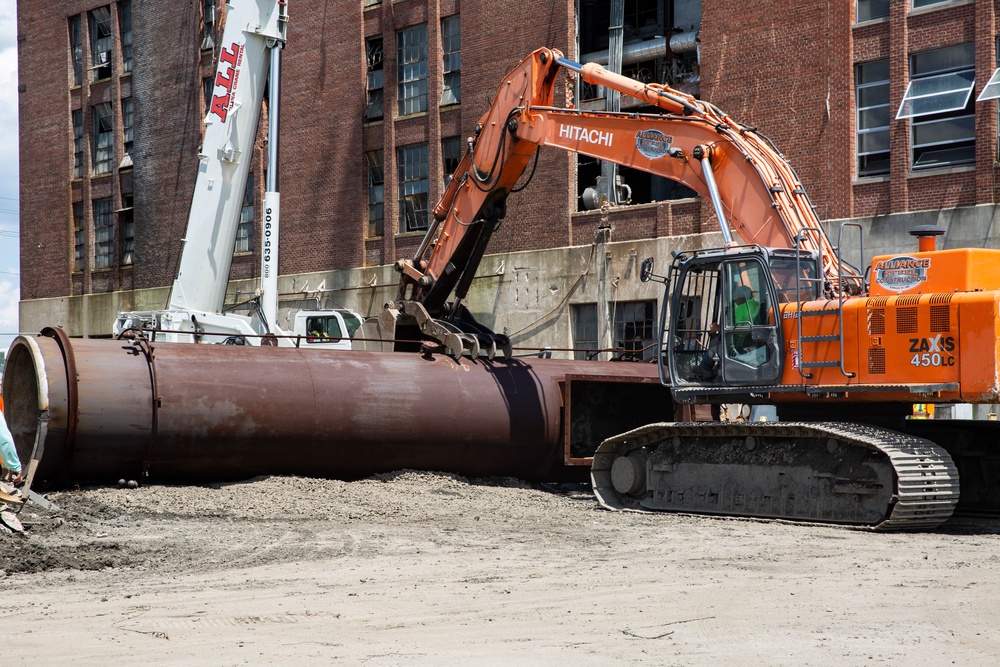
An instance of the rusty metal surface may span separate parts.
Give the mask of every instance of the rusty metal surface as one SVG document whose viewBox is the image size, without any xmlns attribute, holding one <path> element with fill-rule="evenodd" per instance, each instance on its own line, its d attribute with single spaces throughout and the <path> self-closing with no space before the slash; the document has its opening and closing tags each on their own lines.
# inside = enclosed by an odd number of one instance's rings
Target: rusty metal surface
<svg viewBox="0 0 1000 667">
<path fill-rule="evenodd" d="M 150 347 L 124 341 L 68 339 L 50 331 L 45 335 L 17 338 L 10 348 L 3 389 L 8 415 L 22 461 L 39 449 L 37 488 L 84 480 L 111 481 L 121 478 L 166 481 L 203 481 L 237 479 L 264 474 L 296 474 L 350 479 L 402 468 L 448 471 L 470 476 L 510 475 L 533 481 L 585 477 L 587 468 L 564 466 L 564 395 L 567 378 L 585 376 L 658 385 L 655 365 L 538 359 L 488 361 L 399 353 L 158 343 Z M 38 438 L 40 413 L 48 419 L 44 438 Z"/>
</svg>

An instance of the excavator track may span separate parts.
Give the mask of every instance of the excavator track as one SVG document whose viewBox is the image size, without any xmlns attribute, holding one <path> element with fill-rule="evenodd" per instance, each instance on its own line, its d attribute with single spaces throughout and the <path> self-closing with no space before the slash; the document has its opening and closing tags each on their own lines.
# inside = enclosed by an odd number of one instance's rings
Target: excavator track
<svg viewBox="0 0 1000 667">
<path fill-rule="evenodd" d="M 595 453 L 591 473 L 594 491 L 601 505 L 613 510 L 670 511 L 858 525 L 882 531 L 923 530 L 938 527 L 952 515 L 960 494 L 957 469 L 946 451 L 929 440 L 875 427 L 848 423 L 652 423 L 604 441 Z"/>
</svg>

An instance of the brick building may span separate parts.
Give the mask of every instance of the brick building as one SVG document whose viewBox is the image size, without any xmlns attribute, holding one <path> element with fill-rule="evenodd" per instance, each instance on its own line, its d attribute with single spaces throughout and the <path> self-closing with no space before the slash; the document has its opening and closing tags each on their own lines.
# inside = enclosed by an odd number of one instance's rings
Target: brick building
<svg viewBox="0 0 1000 667">
<path fill-rule="evenodd" d="M 907 228 L 916 222 L 936 222 L 947 228 L 946 245 L 1000 245 L 992 224 L 997 202 L 997 102 L 976 100 L 997 67 L 995 0 L 859 0 L 852 2 L 745 0 L 738 12 L 721 0 L 627 0 L 619 33 L 608 0 L 544 3 L 534 6 L 451 0 L 292 0 L 283 74 L 280 177 L 282 228 L 279 272 L 284 314 L 301 307 L 347 306 L 371 316 L 394 294 L 393 260 L 412 255 L 428 223 L 427 216 L 496 85 L 510 66 L 539 45 L 558 48 L 572 58 L 597 57 L 620 37 L 624 45 L 623 72 L 695 93 L 769 136 L 793 163 L 824 222 L 859 221 L 867 229 L 866 250 L 908 249 Z M 118 310 L 162 308 L 179 261 L 225 6 L 216 0 L 182 3 L 142 0 L 21 0 L 18 4 L 21 167 L 21 330 L 61 324 L 73 335 L 104 336 Z M 544 148 L 529 188 L 509 199 L 507 217 L 495 236 L 468 303 L 482 321 L 514 336 L 514 344 L 594 347 L 650 337 L 659 307 L 657 289 L 635 281 L 636 258 L 655 254 L 663 266 L 672 248 L 719 243 L 711 205 L 675 183 L 623 168 L 619 173 L 632 190 L 632 203 L 603 214 L 585 210 L 580 195 L 605 173 L 596 161 Z M 263 136 L 258 137 L 234 257 L 228 303 L 245 299 L 260 271 L 260 213 L 264 180 Z M 604 109 L 603 92 L 567 83 L 558 102 Z"/>
</svg>

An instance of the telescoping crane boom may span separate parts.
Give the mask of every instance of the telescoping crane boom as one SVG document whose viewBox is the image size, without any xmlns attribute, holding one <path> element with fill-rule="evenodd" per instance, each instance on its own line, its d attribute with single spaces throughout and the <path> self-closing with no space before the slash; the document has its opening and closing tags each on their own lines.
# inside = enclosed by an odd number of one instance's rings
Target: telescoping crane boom
<svg viewBox="0 0 1000 667">
<path fill-rule="evenodd" d="M 262 334 L 282 334 L 275 322 L 277 307 L 277 255 L 279 200 L 277 189 L 277 136 L 281 49 L 286 41 L 287 3 L 279 0 L 246 0 L 229 4 L 209 109 L 205 119 L 205 129 L 194 193 L 192 199 L 178 271 L 170 291 L 168 306 L 162 311 L 120 312 L 112 328 L 116 337 L 131 328 L 163 329 L 162 338 L 167 341 L 196 342 L 203 338 L 219 343 L 228 335 L 241 342 L 258 343 Z M 264 94 L 270 73 L 270 88 L 267 190 L 264 202 L 265 216 L 262 253 L 262 286 L 251 316 L 223 312 L 232 258 Z"/>
<path fill-rule="evenodd" d="M 654 276 L 651 261 L 644 264 L 643 277 L 665 283 L 658 358 L 663 381 L 677 403 L 773 404 L 781 421 L 774 423 L 654 423 L 603 442 L 594 456 L 592 476 L 598 497 L 608 507 L 690 511 L 864 524 L 889 529 L 935 527 L 952 514 L 959 497 L 959 468 L 963 471 L 962 495 L 971 506 L 986 508 L 997 468 L 988 462 L 997 434 L 991 422 L 953 422 L 946 438 L 942 426 L 903 419 L 913 403 L 1000 402 L 1000 252 L 981 249 L 935 251 L 932 232 L 921 232 L 920 251 L 874 258 L 868 277 L 841 260 L 788 161 L 755 129 L 736 122 L 713 105 L 661 85 L 640 83 L 591 64 L 580 65 L 545 47 L 534 51 L 503 78 L 491 107 L 478 121 L 468 150 L 434 211 L 434 221 L 413 257 L 395 263 L 401 278 L 396 302 L 387 305 L 375 333 L 396 341 L 421 337 L 455 355 L 509 351 L 509 341 L 478 324 L 461 303 L 511 193 L 541 146 L 552 146 L 633 167 L 678 181 L 711 199 L 727 244 L 721 248 L 678 253 L 667 277 Z M 557 77 L 563 71 L 656 106 L 655 113 L 592 112 L 554 106 Z"/>
<path fill-rule="evenodd" d="M 288 9 L 287 0 L 241 0 L 228 3 L 224 32 L 208 110 L 198 170 L 178 269 L 165 310 L 120 312 L 112 328 L 116 337 L 132 329 L 151 330 L 156 341 L 296 345 L 304 341 L 309 349 L 350 348 L 350 337 L 362 321 L 359 315 L 344 308 L 296 312 L 292 333 L 278 325 L 278 262 L 280 199 L 278 189 L 279 115 L 281 56 L 286 40 Z M 225 297 L 264 93 L 268 92 L 267 164 L 261 236 L 261 282 L 246 315 L 225 311 Z"/>
</svg>

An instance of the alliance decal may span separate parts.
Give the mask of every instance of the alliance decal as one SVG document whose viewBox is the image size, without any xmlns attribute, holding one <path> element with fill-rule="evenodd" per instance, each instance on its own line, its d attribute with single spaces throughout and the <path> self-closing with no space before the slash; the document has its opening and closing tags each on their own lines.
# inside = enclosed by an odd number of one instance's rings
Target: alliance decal
<svg viewBox="0 0 1000 667">
<path fill-rule="evenodd" d="M 910 256 L 897 256 L 885 260 L 881 260 L 874 265 L 873 270 L 876 282 L 884 288 L 898 292 L 907 291 L 928 280 L 928 273 L 931 263 L 931 258 L 917 258 Z"/>
<path fill-rule="evenodd" d="M 674 137 L 655 129 L 647 129 L 636 132 L 636 148 L 641 154 L 650 159 L 655 159 L 663 157 L 669 153 Z"/>
</svg>

